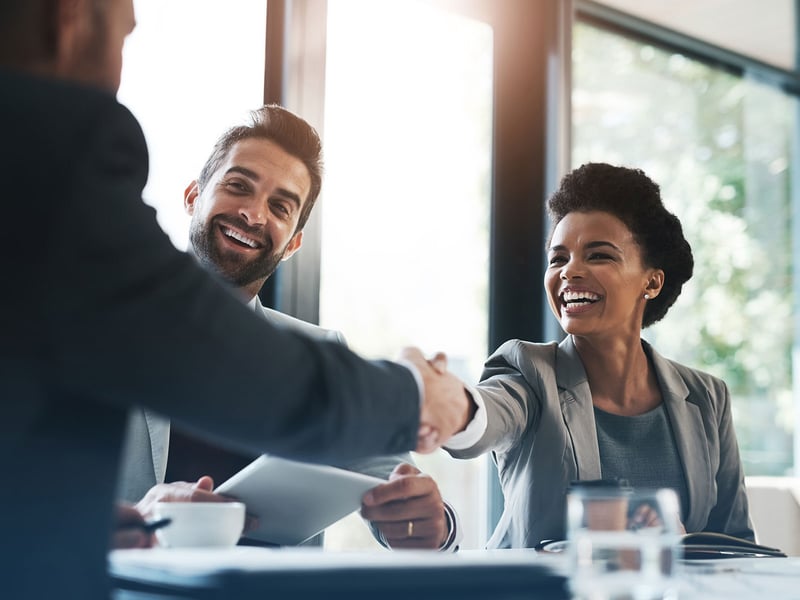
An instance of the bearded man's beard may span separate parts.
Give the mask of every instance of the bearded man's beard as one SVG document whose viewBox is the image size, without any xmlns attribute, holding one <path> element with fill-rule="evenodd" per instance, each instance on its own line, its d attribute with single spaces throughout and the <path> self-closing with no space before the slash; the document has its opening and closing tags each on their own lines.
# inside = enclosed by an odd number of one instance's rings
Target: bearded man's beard
<svg viewBox="0 0 800 600">
<path fill-rule="evenodd" d="M 190 228 L 190 240 L 193 252 L 201 264 L 208 270 L 217 274 L 232 285 L 238 288 L 244 287 L 256 281 L 268 278 L 274 273 L 287 251 L 287 246 L 274 253 L 271 241 L 267 238 L 265 246 L 258 251 L 258 255 L 248 259 L 230 252 L 226 252 L 221 249 L 216 241 L 214 232 L 218 230 L 220 221 L 215 217 L 210 222 L 208 227 L 204 227 L 202 223 L 192 221 Z M 246 232 L 249 228 L 238 222 L 235 226 Z"/>
</svg>

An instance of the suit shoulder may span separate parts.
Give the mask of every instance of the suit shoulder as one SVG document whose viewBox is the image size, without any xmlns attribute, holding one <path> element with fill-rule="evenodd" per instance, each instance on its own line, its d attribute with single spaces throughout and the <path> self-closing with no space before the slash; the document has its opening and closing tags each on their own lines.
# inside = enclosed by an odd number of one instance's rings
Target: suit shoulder
<svg viewBox="0 0 800 600">
<path fill-rule="evenodd" d="M 340 332 L 324 328 L 278 311 L 273 309 L 268 308 L 261 305 L 262 315 L 273 324 L 291 329 L 302 333 L 315 339 L 331 341 L 335 341 L 345 344 L 344 336 Z"/>
<path fill-rule="evenodd" d="M 689 393 L 687 400 L 715 413 L 720 414 L 726 410 L 730 400 L 728 387 L 724 380 L 704 371 L 690 367 L 672 360 L 666 360 L 667 364 L 675 371 L 687 388 Z"/>
<path fill-rule="evenodd" d="M 667 362 L 675 369 L 688 385 L 693 384 L 696 386 L 711 387 L 715 387 L 726 386 L 725 382 L 720 378 L 700 369 L 693 368 L 673 360 L 667 358 Z"/>
<path fill-rule="evenodd" d="M 512 339 L 501 344 L 489 358 L 489 362 L 494 359 L 501 358 L 508 362 L 515 363 L 523 362 L 528 363 L 532 361 L 537 362 L 553 355 L 558 344 L 554 342 L 543 343 L 531 342 L 519 339 Z"/>
<path fill-rule="evenodd" d="M 727 388 L 726 383 L 721 379 L 709 373 L 686 365 L 661 355 L 651 344 L 644 340 L 642 340 L 643 347 L 655 365 L 661 377 L 671 378 L 670 372 L 681 379 L 690 391 L 697 391 L 701 389 L 705 389 L 714 392 L 726 392 Z"/>
<path fill-rule="evenodd" d="M 0 119 L 6 144 L 0 150 L 1 161 L 8 170 L 16 172 L 22 180 L 28 172 L 33 176 L 42 163 L 48 164 L 49 178 L 69 188 L 71 179 L 82 169 L 91 168 L 96 162 L 108 159 L 112 170 L 116 167 L 115 160 L 132 158 L 142 178 L 146 179 L 147 161 L 147 150 L 142 130 L 133 115 L 110 94 L 98 89 L 45 78 L 35 77 L 0 71 Z M 36 148 L 38 161 L 30 161 L 28 152 L 20 152 L 20 148 Z"/>
<path fill-rule="evenodd" d="M 34 118 L 41 125 L 36 129 L 51 138 L 69 128 L 73 130 L 83 128 L 88 124 L 107 125 L 110 118 L 141 131 L 137 121 L 126 107 L 119 103 L 113 94 L 97 88 L 56 79 L 32 76 L 27 74 L 0 70 L 0 86 L 3 90 L 0 100 L 6 118 L 13 116 L 24 120 Z M 54 105 L 58 105 L 58 110 L 53 110 Z"/>
</svg>

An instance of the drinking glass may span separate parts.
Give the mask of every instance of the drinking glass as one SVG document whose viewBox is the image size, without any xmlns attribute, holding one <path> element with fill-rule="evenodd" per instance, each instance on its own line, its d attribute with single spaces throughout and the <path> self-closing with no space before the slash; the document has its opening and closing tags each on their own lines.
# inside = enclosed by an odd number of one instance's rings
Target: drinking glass
<svg viewBox="0 0 800 600">
<path fill-rule="evenodd" d="M 592 600 L 645 600 L 674 598 L 677 594 L 676 572 L 680 555 L 679 502 L 676 493 L 670 489 L 633 489 L 627 486 L 583 485 L 578 482 L 571 487 L 567 496 L 567 518 L 568 556 L 570 577 L 569 584 L 574 598 Z"/>
</svg>

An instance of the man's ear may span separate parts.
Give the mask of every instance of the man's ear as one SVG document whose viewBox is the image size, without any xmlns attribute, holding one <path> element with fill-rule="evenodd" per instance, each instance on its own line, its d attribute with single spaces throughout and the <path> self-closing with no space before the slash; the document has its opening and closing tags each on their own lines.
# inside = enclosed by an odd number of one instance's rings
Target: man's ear
<svg viewBox="0 0 800 600">
<path fill-rule="evenodd" d="M 286 250 L 282 259 L 280 260 L 284 261 L 288 260 L 302 245 L 303 231 L 301 230 L 295 234 L 287 245 Z"/>
<path fill-rule="evenodd" d="M 91 7 L 88 0 L 56 0 L 52 3 L 56 9 L 52 11 L 51 30 L 51 43 L 55 54 L 56 68 L 61 75 L 70 75 L 76 66 L 75 62 L 92 34 L 92 26 Z"/>
<path fill-rule="evenodd" d="M 193 215 L 195 208 L 196 201 L 199 196 L 199 186 L 196 180 L 194 180 L 185 188 L 184 195 L 184 204 L 185 212 L 189 215 Z"/>
</svg>

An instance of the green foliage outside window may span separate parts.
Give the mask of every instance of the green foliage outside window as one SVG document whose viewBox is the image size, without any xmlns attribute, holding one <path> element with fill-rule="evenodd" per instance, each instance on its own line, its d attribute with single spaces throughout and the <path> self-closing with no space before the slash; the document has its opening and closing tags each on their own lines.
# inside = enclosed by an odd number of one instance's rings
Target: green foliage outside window
<svg viewBox="0 0 800 600">
<path fill-rule="evenodd" d="M 792 352 L 794 340 L 790 182 L 791 144 L 796 110 L 795 99 L 775 88 L 669 52 L 580 23 L 575 29 L 573 52 L 573 165 L 596 160 L 639 167 L 660 184 L 666 204 L 681 220 L 695 256 L 695 273 L 669 314 L 644 334 L 663 355 L 723 378 L 730 388 L 739 443 L 747 475 L 788 474 L 793 468 Z"/>
</svg>

